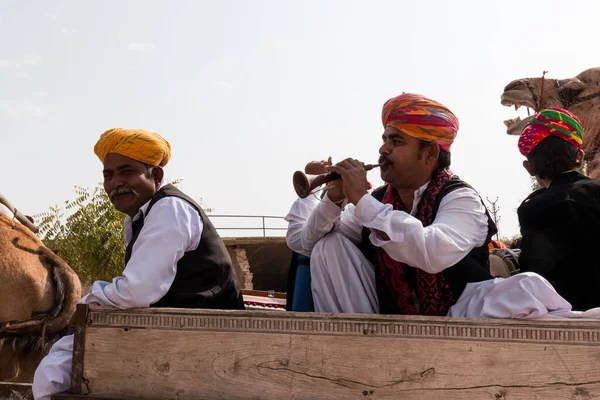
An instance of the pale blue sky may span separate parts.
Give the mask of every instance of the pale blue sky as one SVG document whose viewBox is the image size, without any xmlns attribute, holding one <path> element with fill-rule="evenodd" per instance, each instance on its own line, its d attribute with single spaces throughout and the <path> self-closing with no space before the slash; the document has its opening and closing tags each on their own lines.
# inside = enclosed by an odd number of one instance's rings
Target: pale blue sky
<svg viewBox="0 0 600 400">
<path fill-rule="evenodd" d="M 597 21 L 600 9 L 597 1 L 324 1 L 84 1 L 0 0 L 0 140 L 2 177 L 0 191 L 25 212 L 33 215 L 74 196 L 73 185 L 93 186 L 101 180 L 101 166 L 92 149 L 101 132 L 113 126 L 150 129 L 170 140 L 174 156 L 165 170 L 169 179 L 183 178 L 182 189 L 220 214 L 285 215 L 295 197 L 290 177 L 312 159 L 355 157 L 369 164 L 377 160 L 381 134 L 380 109 L 385 100 L 404 91 L 421 93 L 447 105 L 460 119 L 460 130 L 453 148 L 453 171 L 490 199 L 500 198 L 501 235 L 518 233 L 515 209 L 529 191 L 529 178 L 522 167 L 515 137 L 507 137 L 502 120 L 524 114 L 501 106 L 499 99 L 504 86 L 514 78 L 538 76 L 546 69 L 549 77 L 568 78 L 599 64 Z M 380 184 L 378 172 L 370 172 L 371 182 Z"/>
</svg>

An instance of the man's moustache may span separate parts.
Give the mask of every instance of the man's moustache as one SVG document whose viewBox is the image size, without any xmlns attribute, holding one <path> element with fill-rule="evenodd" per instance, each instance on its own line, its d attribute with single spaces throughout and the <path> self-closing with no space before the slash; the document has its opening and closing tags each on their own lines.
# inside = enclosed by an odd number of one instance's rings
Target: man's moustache
<svg viewBox="0 0 600 400">
<path fill-rule="evenodd" d="M 135 195 L 135 196 L 139 196 L 139 194 L 133 189 L 128 189 L 123 188 L 121 189 L 116 189 L 111 192 L 109 196 L 110 200 L 113 200 L 115 196 L 125 194 L 131 193 Z"/>
</svg>

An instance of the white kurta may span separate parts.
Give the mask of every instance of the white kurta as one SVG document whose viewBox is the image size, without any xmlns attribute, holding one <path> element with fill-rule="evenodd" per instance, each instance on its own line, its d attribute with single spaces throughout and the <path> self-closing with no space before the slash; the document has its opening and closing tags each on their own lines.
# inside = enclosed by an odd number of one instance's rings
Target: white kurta
<svg viewBox="0 0 600 400">
<path fill-rule="evenodd" d="M 175 278 L 177 270 L 177 263 L 185 253 L 196 249 L 200 242 L 203 224 L 198 212 L 185 200 L 175 197 L 165 197 L 154 204 L 150 212 L 144 219 L 144 225 L 132 249 L 131 257 L 124 270 L 122 275 L 115 278 L 111 282 L 97 281 L 93 283 L 88 294 L 82 298 L 81 303 L 116 307 L 121 308 L 148 307 L 162 298 L 168 291 Z M 51 395 L 69 390 L 73 343 L 73 335 L 69 335 L 58 341 L 39 365 L 35 373 L 33 385 L 33 395 L 36 400 L 49 400 Z M 132 220 L 128 215 L 125 219 L 125 229 L 127 244 L 132 238 Z M 139 211 L 134 220 L 141 218 L 149 207 L 149 201 Z"/>
<path fill-rule="evenodd" d="M 370 240 L 375 246 L 383 248 L 394 260 L 420 268 L 429 273 L 438 273 L 455 264 L 467 255 L 471 250 L 484 244 L 488 231 L 488 221 L 485 208 L 478 194 L 472 189 L 464 187 L 447 194 L 441 201 L 436 217 L 432 224 L 426 227 L 416 218 L 417 206 L 426 188 L 427 183 L 415 192 L 411 213 L 393 210 L 391 205 L 381 203 L 369 195 L 365 195 L 356 206 L 349 204 L 343 210 L 326 196 L 323 200 L 297 199 L 287 217 L 288 224 L 287 243 L 292 250 L 298 253 L 311 256 L 311 273 L 316 312 L 378 312 L 373 268 L 356 246 L 362 239 L 362 228 L 371 228 Z M 383 239 L 374 230 L 386 233 L 390 240 Z M 317 246 L 328 235 L 333 236 Z"/>
</svg>

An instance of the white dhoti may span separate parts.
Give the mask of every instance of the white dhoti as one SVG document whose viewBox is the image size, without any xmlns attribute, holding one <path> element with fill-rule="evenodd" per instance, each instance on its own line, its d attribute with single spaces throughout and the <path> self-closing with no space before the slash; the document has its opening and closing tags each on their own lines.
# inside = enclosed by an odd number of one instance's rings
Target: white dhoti
<svg viewBox="0 0 600 400">
<path fill-rule="evenodd" d="M 49 353 L 41 362 L 35 372 L 32 388 L 33 395 L 35 400 L 50 400 L 51 396 L 57 393 L 66 391 L 70 388 L 74 335 L 69 335 L 62 338 L 56 343 L 52 347 Z"/>
<path fill-rule="evenodd" d="M 584 312 L 580 311 L 572 311 L 572 305 L 558 294 L 554 288 L 545 278 L 538 274 L 530 272 L 525 272 L 505 279 L 501 278 L 475 283 L 468 283 L 457 303 L 449 311 L 448 316 L 453 317 L 487 318 L 526 319 L 600 319 L 600 308 L 595 308 Z"/>
<path fill-rule="evenodd" d="M 374 268 L 357 247 L 348 239 L 340 233 L 332 232 L 323 237 L 313 248 L 310 259 L 312 293 L 316 312 L 353 313 L 379 313 L 379 307 L 376 290 Z"/>
</svg>

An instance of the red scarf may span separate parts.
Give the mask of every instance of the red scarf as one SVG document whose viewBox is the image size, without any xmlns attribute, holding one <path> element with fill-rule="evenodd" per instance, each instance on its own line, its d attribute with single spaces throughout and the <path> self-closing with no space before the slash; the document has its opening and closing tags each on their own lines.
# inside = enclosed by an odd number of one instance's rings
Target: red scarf
<svg viewBox="0 0 600 400">
<path fill-rule="evenodd" d="M 437 316 L 445 316 L 450 308 L 456 301 L 453 296 L 445 277 L 442 273 L 430 274 L 418 268 L 413 269 L 414 274 L 407 273 L 408 269 L 412 267 L 392 259 L 380 246 L 377 251 L 382 275 L 387 286 L 396 298 L 401 314 L 407 314 L 412 315 L 417 314 Z M 426 189 L 418 206 L 416 218 L 420 220 L 425 228 L 433 223 L 433 208 L 438 194 L 453 174 L 448 170 L 442 170 L 430 182 Z M 389 185 L 382 200 L 383 204 L 392 204 L 394 210 L 409 212 L 403 203 L 396 189 Z M 409 283 L 409 275 L 416 276 L 416 283 L 414 278 L 412 289 Z M 417 299 L 413 297 L 413 287 Z M 414 301 L 418 300 L 418 310 Z"/>
</svg>

